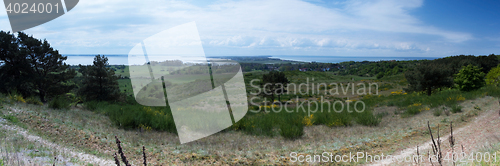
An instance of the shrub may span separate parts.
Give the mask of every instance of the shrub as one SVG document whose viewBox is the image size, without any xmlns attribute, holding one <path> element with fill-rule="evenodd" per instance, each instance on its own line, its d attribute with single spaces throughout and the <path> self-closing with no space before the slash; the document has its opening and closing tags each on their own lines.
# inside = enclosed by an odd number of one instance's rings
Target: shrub
<svg viewBox="0 0 500 166">
<path fill-rule="evenodd" d="M 19 102 L 26 103 L 26 102 L 22 95 L 19 94 L 15 91 L 14 91 L 9 94 L 9 98 L 11 102 Z"/>
<path fill-rule="evenodd" d="M 458 105 L 455 105 L 451 107 L 451 112 L 453 113 L 457 113 L 462 112 L 462 106 Z"/>
<path fill-rule="evenodd" d="M 69 100 L 66 97 L 62 96 L 58 96 L 56 97 L 50 101 L 48 106 L 50 107 L 48 108 L 57 109 L 68 109 L 70 108 L 70 104 L 71 104 Z"/>
<path fill-rule="evenodd" d="M 485 79 L 486 84 L 491 85 L 498 86 L 500 82 L 500 65 L 496 67 L 491 69 L 486 76 Z"/>
<path fill-rule="evenodd" d="M 413 92 L 425 91 L 428 96 L 431 96 L 432 91 L 437 88 L 444 87 L 448 87 L 453 85 L 452 73 L 450 68 L 444 66 L 436 61 L 428 61 L 415 66 L 414 68 L 409 68 L 405 73 L 405 77 L 409 83 L 408 88 L 404 91 Z"/>
<path fill-rule="evenodd" d="M 458 88 L 462 91 L 469 91 L 476 90 L 480 88 L 485 85 L 485 74 L 480 70 L 482 69 L 478 67 L 473 65 L 469 65 L 467 66 L 462 68 L 455 76 L 454 82 L 457 84 Z"/>
</svg>

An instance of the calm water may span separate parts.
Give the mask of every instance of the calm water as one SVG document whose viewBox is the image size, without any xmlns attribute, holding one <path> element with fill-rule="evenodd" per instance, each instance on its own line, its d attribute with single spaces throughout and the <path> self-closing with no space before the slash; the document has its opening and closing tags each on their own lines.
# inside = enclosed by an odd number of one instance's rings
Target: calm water
<svg viewBox="0 0 500 166">
<path fill-rule="evenodd" d="M 271 58 L 279 58 L 285 60 L 289 60 L 309 62 L 315 61 L 316 62 L 332 63 L 336 63 L 348 61 L 370 61 L 391 60 L 421 60 L 426 59 L 430 60 L 440 58 L 438 57 L 350 57 L 344 56 L 346 57 L 340 56 L 303 56 L 281 55 L 276 55 Z M 72 65 L 76 65 L 80 64 L 84 65 L 88 65 L 92 64 L 95 55 L 64 55 L 68 57 L 66 63 Z M 110 65 L 127 65 L 129 64 L 127 55 L 104 55 L 108 58 Z"/>
<path fill-rule="evenodd" d="M 96 55 L 63 55 L 68 57 L 66 61 L 65 62 L 70 65 L 76 65 L 80 64 L 85 65 L 91 65 L 95 56 Z M 126 55 L 105 55 L 108 59 L 109 64 L 114 65 L 128 65 L 128 56 Z"/>
<path fill-rule="evenodd" d="M 379 61 L 384 60 L 382 61 L 395 60 L 403 61 L 410 60 L 425 60 L 423 59 L 431 60 L 436 59 L 441 57 L 359 57 L 337 56 L 303 56 L 281 55 L 275 55 L 271 57 L 273 58 L 277 58 L 285 60 L 303 61 L 306 62 L 313 62 L 336 63 L 344 62 L 349 61 Z"/>
</svg>

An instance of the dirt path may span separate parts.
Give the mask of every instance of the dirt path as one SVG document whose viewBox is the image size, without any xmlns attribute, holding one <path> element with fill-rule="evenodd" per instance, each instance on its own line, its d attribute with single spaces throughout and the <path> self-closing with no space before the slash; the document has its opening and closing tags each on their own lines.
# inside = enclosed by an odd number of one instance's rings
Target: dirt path
<svg viewBox="0 0 500 166">
<path fill-rule="evenodd" d="M 64 156 L 71 156 L 69 158 L 65 158 L 61 155 L 58 156 L 58 161 L 66 161 L 66 162 L 71 160 L 70 158 L 77 159 L 78 161 L 95 165 L 114 165 L 114 161 L 106 159 L 100 158 L 94 155 L 77 152 L 73 150 L 51 142 L 44 139 L 36 135 L 29 134 L 25 129 L 19 127 L 14 125 L 10 125 L 6 124 L 4 119 L 0 118 L 0 128 L 6 130 L 11 131 L 23 136 L 26 139 L 31 142 L 35 142 L 41 144 L 45 147 L 55 150 L 58 154 L 64 154 Z M 25 163 L 29 163 L 33 162 L 33 159 L 26 155 L 23 154 L 19 155 L 24 162 Z M 18 112 L 19 110 L 12 109 L 13 111 Z M 68 163 L 67 164 L 72 165 L 74 164 Z M 37 165 L 41 165 L 38 162 Z"/>
<path fill-rule="evenodd" d="M 463 152 L 468 155 L 473 152 L 480 152 L 485 153 L 484 148 L 494 143 L 500 142 L 500 118 L 499 113 L 500 107 L 496 99 L 491 101 L 494 103 L 490 103 L 480 115 L 476 117 L 466 125 L 462 127 L 453 129 L 453 135 L 455 139 L 455 152 L 462 153 L 462 144 L 464 148 Z M 407 163 L 400 162 L 394 159 L 399 159 L 401 160 L 409 156 L 416 155 L 417 146 L 408 148 L 395 153 L 393 159 L 387 158 L 376 163 L 369 164 L 374 166 L 385 165 L 399 165 L 403 164 L 406 165 L 415 163 Z M 428 152 L 432 153 L 432 142 L 429 137 L 429 141 L 418 145 L 419 153 L 424 156 L 424 161 L 422 164 L 426 165 L 430 164 L 428 160 L 428 156 L 422 154 Z M 441 146 L 443 154 L 444 155 L 452 152 L 449 141 L 450 134 L 445 135 L 441 135 Z M 442 126 L 441 131 L 449 130 L 449 127 Z M 446 164 L 453 164 L 451 163 L 443 162 Z M 436 135 L 434 135 L 435 139 L 437 140 Z M 468 161 L 466 157 L 464 161 Z"/>
</svg>

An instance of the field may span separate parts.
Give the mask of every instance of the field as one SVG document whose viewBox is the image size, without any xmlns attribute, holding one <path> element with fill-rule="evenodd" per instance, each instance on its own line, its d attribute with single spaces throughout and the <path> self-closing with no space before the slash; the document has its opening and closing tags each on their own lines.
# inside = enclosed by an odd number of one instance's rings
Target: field
<svg viewBox="0 0 500 166">
<path fill-rule="evenodd" d="M 142 146 L 145 147 L 149 164 L 156 165 L 175 163 L 179 165 L 204 164 L 294 164 L 291 152 L 304 157 L 328 152 L 334 154 L 347 154 L 361 151 L 373 154 L 399 154 L 402 149 L 419 145 L 431 139 L 426 126 L 428 120 L 434 132 L 441 125 L 441 135 L 449 134 L 448 126 L 452 121 L 454 128 L 465 127 L 474 123 L 475 118 L 490 114 L 500 108 L 497 97 L 500 97 L 500 87 L 487 86 L 475 91 L 463 92 L 456 89 L 443 89 L 430 96 L 421 93 L 408 93 L 402 90 L 409 84 L 402 74 L 381 78 L 347 75 L 341 76 L 334 72 L 306 71 L 285 71 L 291 84 L 306 86 L 296 86 L 280 97 L 282 102 L 265 101 L 252 93 L 259 90 L 252 84 L 252 80 L 261 79 L 265 71 L 252 71 L 243 73 L 249 105 L 249 112 L 239 121 L 221 132 L 187 144 L 180 144 L 171 109 L 164 107 L 153 107 L 138 105 L 133 98 L 133 88 L 127 66 L 112 66 L 116 74 L 123 76 L 119 81 L 120 90 L 128 96 L 129 103 L 89 102 L 62 109 L 52 109 L 45 105 L 27 104 L 30 102 L 21 96 L 0 95 L 1 111 L 0 127 L 2 140 L 0 156 L 0 162 L 5 164 L 37 162 L 62 164 L 67 163 L 83 165 L 98 165 L 104 162 L 113 163 L 113 154 L 117 152 L 115 136 L 121 140 L 124 152 L 132 163 L 137 164 L 142 163 Z M 187 77 L 181 74 L 172 76 L 177 81 L 172 81 L 170 86 L 183 91 L 203 88 L 195 84 L 208 80 L 198 80 L 196 75 Z M 362 108 L 354 103 L 359 101 L 364 103 L 364 112 L 344 111 L 338 113 L 327 109 L 341 110 L 340 105 L 329 105 L 336 102 L 342 103 L 354 110 Z M 463 143 L 471 150 L 496 152 L 499 148 L 498 144 L 491 144 L 489 149 L 483 149 Z M 328 163 L 332 165 L 355 164 L 368 164 L 365 160 L 352 163 Z M 297 103 L 319 103 L 308 107 L 300 107 Z M 362 88 L 373 87 L 364 94 L 356 93 Z M 337 87 L 339 94 L 330 94 Z M 338 87 L 328 86 L 336 82 Z M 481 164 L 481 162 L 469 162 L 469 164 Z M 278 108 L 290 111 L 277 111 Z M 154 69 L 163 70 L 160 66 Z"/>
<path fill-rule="evenodd" d="M 114 142 L 115 134 L 122 141 L 125 153 L 130 160 L 137 164 L 141 162 L 141 146 L 146 147 L 150 163 L 154 165 L 163 163 L 194 164 L 249 164 L 290 163 L 290 152 L 297 152 L 303 155 L 311 155 L 326 151 L 341 154 L 363 150 L 370 153 L 396 153 L 398 149 L 428 141 L 429 137 L 425 125 L 428 119 L 435 129 L 439 123 L 443 126 L 452 121 L 457 128 L 463 125 L 491 107 L 499 108 L 497 104 L 490 105 L 497 102 L 492 96 L 475 100 L 467 100 L 462 102 L 464 112 L 449 115 L 435 116 L 432 109 L 413 116 L 409 118 L 403 118 L 402 114 L 396 114 L 400 110 L 394 106 L 382 106 L 375 108 L 374 112 L 383 115 L 378 126 L 367 126 L 355 124 L 347 127 L 329 127 L 325 125 L 314 125 L 304 127 L 304 136 L 298 139 L 291 140 L 278 136 L 273 137 L 248 134 L 234 130 L 228 130 L 206 138 L 187 144 L 179 144 L 177 136 L 169 132 L 160 132 L 145 128 L 129 130 L 121 129 L 100 113 L 77 108 L 73 108 L 69 110 L 53 110 L 47 107 L 21 103 L 7 104 L 2 111 L 5 116 L 14 116 L 17 120 L 10 118 L 2 123 L 2 126 L 10 126 L 20 124 L 32 135 L 40 135 L 42 139 L 54 142 L 63 147 L 74 147 L 76 152 L 94 155 L 99 159 L 112 162 L 112 153 L 116 152 L 116 146 Z M 64 156 L 60 149 L 48 148 L 34 140 L 21 139 L 17 141 L 10 139 L 2 146 L 17 148 L 10 149 L 3 147 L 12 157 L 15 151 L 20 154 L 26 153 L 39 156 L 43 162 L 54 163 L 53 156 L 58 156 L 58 164 L 62 163 L 99 164 L 95 161 L 80 159 L 76 156 Z M 482 111 L 477 111 L 476 106 L 480 107 Z M 442 135 L 448 133 L 444 129 Z M 11 162 L 19 162 L 15 158 Z"/>
</svg>

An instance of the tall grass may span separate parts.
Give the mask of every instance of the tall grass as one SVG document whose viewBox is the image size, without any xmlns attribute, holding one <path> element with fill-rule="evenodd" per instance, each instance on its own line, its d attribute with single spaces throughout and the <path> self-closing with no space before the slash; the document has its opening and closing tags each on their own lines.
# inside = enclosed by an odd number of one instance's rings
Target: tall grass
<svg viewBox="0 0 500 166">
<path fill-rule="evenodd" d="M 393 105 L 406 110 L 404 116 L 411 116 L 438 106 L 445 105 L 459 112 L 455 105 L 462 101 L 487 95 L 500 96 L 500 88 L 488 86 L 478 90 L 469 92 L 463 92 L 453 89 L 448 89 L 437 92 L 430 97 L 423 93 L 396 93 L 386 96 L 375 96 L 369 95 L 363 97 L 362 101 L 367 105 L 363 112 L 357 112 L 353 111 L 354 106 L 353 102 L 349 105 L 350 111 L 345 108 L 340 112 L 333 111 L 334 109 L 328 110 L 328 104 L 313 105 L 309 108 L 288 107 L 288 112 L 284 110 L 278 111 L 273 111 L 273 106 L 249 106 L 250 110 L 245 117 L 226 130 L 238 130 L 252 135 L 275 136 L 282 136 L 289 139 L 295 139 L 299 138 L 304 134 L 303 128 L 307 126 L 318 125 L 325 125 L 330 127 L 345 126 L 350 126 L 354 124 L 358 124 L 368 126 L 376 126 L 381 122 L 381 117 L 374 115 L 371 109 L 375 106 L 386 105 Z M 88 109 L 107 115 L 113 123 L 122 128 L 131 129 L 149 127 L 155 130 L 176 133 L 176 129 L 172 114 L 169 108 L 161 107 L 147 107 L 132 103 L 126 104 L 117 104 L 101 102 L 88 102 L 83 105 Z M 334 105 L 335 110 L 342 110 L 341 105 Z M 318 110 L 315 112 L 309 112 L 313 110 Z M 261 111 L 254 111 L 261 109 Z"/>
<path fill-rule="evenodd" d="M 347 126 L 351 126 L 354 122 L 362 125 L 371 126 L 375 126 L 379 124 L 381 119 L 374 115 L 373 115 L 372 111 L 367 109 L 362 112 L 353 112 L 354 104 L 350 103 L 350 111 L 347 110 L 347 105 L 342 109 L 340 104 L 335 105 L 336 112 L 331 108 L 330 110 L 326 109 L 329 105 L 323 102 L 323 107 L 319 106 L 314 106 L 310 108 L 287 108 L 288 110 L 283 109 L 280 112 L 278 107 L 273 112 L 272 108 L 261 107 L 261 112 L 256 113 L 254 112 L 250 112 L 241 120 L 231 127 L 235 130 L 240 130 L 250 134 L 257 135 L 275 136 L 280 135 L 286 138 L 291 139 L 299 138 L 304 134 L 302 130 L 304 126 L 321 125 L 325 125 L 330 127 Z M 309 110 L 318 110 L 310 114 Z M 362 110 L 360 107 L 358 110 Z"/>
<path fill-rule="evenodd" d="M 136 104 L 121 104 L 102 102 L 93 101 L 84 103 L 85 108 L 89 110 L 104 114 L 108 116 L 113 123 L 121 128 L 128 129 L 146 128 L 150 128 L 159 131 L 167 131 L 173 133 L 177 133 L 172 115 L 169 109 L 164 107 L 151 107 L 143 106 Z"/>
<path fill-rule="evenodd" d="M 51 100 L 48 105 L 50 107 L 48 108 L 57 109 L 69 109 L 70 107 L 71 101 L 64 96 L 60 95 L 62 96 L 58 96 Z"/>
<path fill-rule="evenodd" d="M 4 94 L 0 93 L 0 109 L 2 109 L 5 102 L 6 98 Z M 3 111 L 0 111 L 0 115 L 2 112 Z"/>
<path fill-rule="evenodd" d="M 500 97 L 500 88 L 495 86 L 487 86 L 475 91 L 465 92 L 460 91 L 457 89 L 447 89 L 434 93 L 430 96 L 428 96 L 423 92 L 407 94 L 402 93 L 400 94 L 392 94 L 388 96 L 378 95 L 380 96 L 372 95 L 368 95 L 363 97 L 362 101 L 364 101 L 368 107 L 381 106 L 385 105 L 390 106 L 396 106 L 402 109 L 406 109 L 405 114 L 411 116 L 419 113 L 426 110 L 430 110 L 427 108 L 435 108 L 444 105 L 451 108 L 456 112 L 460 112 L 460 108 L 456 107 L 457 103 L 467 100 L 485 96 L 487 95 L 491 96 Z"/>
<path fill-rule="evenodd" d="M 360 113 L 354 111 L 354 104 L 350 103 L 348 112 L 346 104 L 344 108 L 339 104 L 335 105 L 335 109 L 331 108 L 328 110 L 329 105 L 326 102 L 322 105 L 302 108 L 293 108 L 289 107 L 286 111 L 283 106 L 281 111 L 276 111 L 280 108 L 276 108 L 273 112 L 273 107 L 269 106 L 260 107 L 252 106 L 249 108 L 251 109 L 244 118 L 237 122 L 230 128 L 224 131 L 233 130 L 242 131 L 249 134 L 256 135 L 270 136 L 272 137 L 280 135 L 289 139 L 295 139 L 299 138 L 304 134 L 303 129 L 306 126 L 319 125 L 324 125 L 332 127 L 343 126 L 349 126 L 355 123 L 368 126 L 377 126 L 380 122 L 380 118 L 374 115 L 371 110 L 367 109 Z M 148 107 L 137 104 L 117 104 L 102 102 L 87 102 L 83 105 L 89 110 L 107 115 L 114 124 L 122 128 L 128 129 L 143 128 L 151 128 L 155 130 L 172 132 L 176 134 L 176 127 L 170 109 L 163 107 Z M 315 112 L 308 112 L 311 110 L 318 110 Z M 254 110 L 261 109 L 260 113 Z M 341 112 L 336 112 L 333 110 L 341 110 Z M 358 108 L 360 111 L 362 108 Z"/>
<path fill-rule="evenodd" d="M 453 113 L 457 113 L 462 112 L 462 109 L 463 107 L 459 105 L 455 105 L 451 107 L 451 112 Z"/>
<path fill-rule="evenodd" d="M 88 101 L 84 103 L 84 108 L 86 108 L 88 110 L 93 111 L 97 111 L 102 110 L 98 108 L 103 108 L 107 106 L 108 105 L 110 104 L 106 102 L 94 101 Z"/>
</svg>

